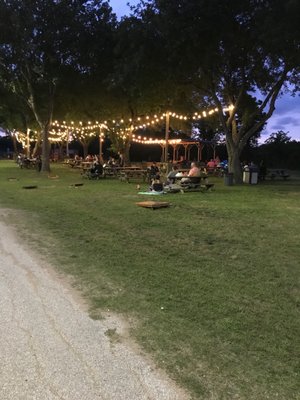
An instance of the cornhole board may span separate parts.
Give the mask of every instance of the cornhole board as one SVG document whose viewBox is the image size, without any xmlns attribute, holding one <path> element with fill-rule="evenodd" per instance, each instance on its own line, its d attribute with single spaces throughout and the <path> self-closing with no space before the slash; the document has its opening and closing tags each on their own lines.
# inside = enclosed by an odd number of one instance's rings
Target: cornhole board
<svg viewBox="0 0 300 400">
<path fill-rule="evenodd" d="M 135 204 L 141 207 L 154 209 L 165 208 L 170 206 L 170 204 L 169 202 L 165 202 L 149 201 L 145 201 L 141 202 L 138 202 Z"/>
</svg>

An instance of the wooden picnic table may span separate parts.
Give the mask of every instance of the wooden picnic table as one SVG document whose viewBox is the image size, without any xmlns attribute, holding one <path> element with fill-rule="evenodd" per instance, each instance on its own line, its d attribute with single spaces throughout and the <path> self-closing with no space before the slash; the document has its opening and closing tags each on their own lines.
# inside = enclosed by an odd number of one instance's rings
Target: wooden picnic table
<svg viewBox="0 0 300 400">
<path fill-rule="evenodd" d="M 72 168 L 81 168 L 81 163 L 82 161 L 80 160 L 70 159 L 62 163 L 69 166 Z"/>
<path fill-rule="evenodd" d="M 83 161 L 80 163 L 80 167 L 85 171 L 90 169 L 90 167 L 91 169 L 94 163 L 94 161 Z"/>
<path fill-rule="evenodd" d="M 106 166 L 103 168 L 103 172 L 104 176 L 116 177 L 118 176 L 118 172 L 120 168 L 121 167 L 110 166 Z"/>
<path fill-rule="evenodd" d="M 130 179 L 142 179 L 144 183 L 145 182 L 148 175 L 148 170 L 132 167 L 128 167 L 120 170 L 119 173 L 120 180 L 124 181 L 129 182 Z"/>
<path fill-rule="evenodd" d="M 287 180 L 290 176 L 291 175 L 284 170 L 269 170 L 267 176 L 268 177 L 272 180 L 276 179 L 277 178 L 282 178 L 283 180 Z"/>
</svg>

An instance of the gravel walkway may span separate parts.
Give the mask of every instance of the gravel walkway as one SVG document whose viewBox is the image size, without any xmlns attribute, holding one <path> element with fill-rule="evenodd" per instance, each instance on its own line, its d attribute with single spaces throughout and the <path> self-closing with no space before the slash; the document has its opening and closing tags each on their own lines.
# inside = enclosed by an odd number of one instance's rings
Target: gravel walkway
<svg viewBox="0 0 300 400">
<path fill-rule="evenodd" d="M 15 400 L 93 400 L 97 399 L 110 400 L 142 400 L 146 399 L 161 400 L 183 400 L 188 398 L 175 384 L 140 355 L 138 350 L 124 341 L 113 343 L 107 334 L 108 329 L 117 329 L 117 333 L 122 331 L 122 322 L 116 319 L 96 321 L 92 320 L 72 295 L 72 289 L 54 278 L 54 274 L 38 263 L 35 257 L 22 246 L 10 228 L 0 220 L 0 400 Z"/>
</svg>

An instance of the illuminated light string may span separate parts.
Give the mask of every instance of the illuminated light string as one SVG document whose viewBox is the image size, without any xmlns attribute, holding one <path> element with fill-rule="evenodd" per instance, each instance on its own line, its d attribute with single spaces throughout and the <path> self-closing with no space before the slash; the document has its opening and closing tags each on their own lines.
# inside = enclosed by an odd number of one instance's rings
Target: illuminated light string
<svg viewBox="0 0 300 400">
<path fill-rule="evenodd" d="M 108 120 L 100 123 L 97 120 L 94 124 L 89 120 L 85 125 L 81 120 L 78 127 L 72 120 L 68 125 L 65 120 L 61 123 L 56 120 L 51 125 L 50 135 L 49 140 L 51 142 L 60 142 L 63 140 L 72 140 L 75 138 L 82 141 L 88 137 L 94 137 L 100 135 L 95 131 L 100 129 L 100 134 L 101 140 L 103 143 L 105 135 L 101 130 L 104 129 L 108 131 L 113 130 L 118 136 L 122 136 L 123 140 L 125 140 L 131 136 L 131 140 L 134 142 L 146 144 L 164 144 L 166 140 L 136 136 L 133 132 L 140 129 L 144 129 L 155 125 L 164 121 L 168 113 L 162 113 L 164 114 L 158 115 L 156 114 L 152 116 L 137 117 L 134 122 L 131 118 L 126 121 L 123 119 L 117 120 L 115 119 L 111 120 L 113 127 L 109 129 Z M 169 116 L 182 121 L 199 120 L 210 116 L 219 111 L 218 107 L 213 109 L 199 112 L 195 112 L 192 116 L 179 114 L 171 111 L 168 112 Z M 15 132 L 16 138 L 22 145 L 26 144 L 26 135 L 19 132 Z M 223 112 L 228 112 L 234 109 L 234 105 L 231 105 L 222 109 Z M 171 144 L 180 143 L 181 139 L 176 139 L 167 141 Z M 120 129 L 120 126 L 125 124 L 130 124 L 131 126 Z M 30 142 L 34 142 L 35 139 L 30 138 Z M 119 132 L 114 130 L 119 128 Z"/>
<path fill-rule="evenodd" d="M 143 138 L 140 136 L 136 137 L 133 137 L 132 140 L 134 142 L 144 144 L 149 144 L 154 145 L 156 144 L 165 145 L 166 141 L 167 140 L 161 139 L 157 139 L 147 138 L 145 137 Z M 172 139 L 167 142 L 171 145 L 179 144 L 183 141 L 180 139 Z M 133 136 L 135 136 L 134 134 Z"/>
<path fill-rule="evenodd" d="M 31 137 L 28 137 L 27 134 L 24 133 L 19 131 L 14 131 L 13 133 L 16 139 L 20 144 L 21 142 L 22 147 L 25 148 L 27 147 L 28 142 L 31 143 L 37 142 L 36 141 L 36 139 Z M 37 131 L 30 131 L 32 132 L 36 134 L 37 134 Z"/>
<path fill-rule="evenodd" d="M 126 124 L 131 124 L 131 127 L 126 128 L 127 132 L 128 131 L 136 130 L 146 128 L 161 122 L 164 120 L 167 114 L 165 113 L 159 115 L 156 114 L 152 116 L 139 117 L 138 116 L 134 122 L 131 118 L 127 120 L 121 119 L 120 120 L 112 119 L 111 122 L 113 125 L 118 126 Z M 72 120 L 70 124 L 68 124 L 63 120 L 61 124 L 57 120 L 52 123 L 52 128 L 60 128 L 72 131 L 79 132 L 94 130 L 99 128 L 103 128 L 109 131 L 108 121 L 104 121 L 104 123 L 99 123 L 97 120 L 93 125 L 91 121 L 89 121 L 84 125 L 82 121 L 79 122 L 79 126 L 76 126 Z M 169 111 L 168 113 L 170 117 L 181 120 L 185 121 L 192 120 L 190 119 L 196 120 L 208 117 L 219 111 L 218 107 L 207 111 L 195 112 L 192 116 L 188 115 L 182 115 L 175 112 Z M 227 112 L 233 109 L 235 107 L 232 105 L 222 109 L 223 112 Z"/>
</svg>

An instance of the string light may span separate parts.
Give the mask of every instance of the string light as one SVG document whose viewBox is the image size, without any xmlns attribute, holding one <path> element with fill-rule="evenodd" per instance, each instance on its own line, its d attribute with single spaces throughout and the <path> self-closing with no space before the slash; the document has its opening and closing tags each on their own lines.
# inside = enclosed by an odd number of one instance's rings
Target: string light
<svg viewBox="0 0 300 400">
<path fill-rule="evenodd" d="M 167 114 L 171 117 L 183 121 L 196 121 L 210 116 L 218 112 L 220 108 L 216 107 L 209 110 L 204 110 L 200 112 L 196 112 L 192 115 L 180 115 L 173 111 L 169 111 L 160 115 L 154 114 L 152 117 L 148 115 L 141 117 L 137 117 L 135 121 L 130 117 L 127 121 L 123 118 L 119 120 L 113 119 L 110 124 L 106 121 L 103 123 L 97 121 L 93 124 L 90 120 L 85 124 L 81 121 L 79 121 L 79 125 L 75 125 L 74 121 L 71 121 L 68 125 L 65 120 L 60 123 L 56 120 L 52 123 L 51 127 L 49 140 L 52 142 L 57 142 L 76 139 L 82 140 L 99 135 L 103 139 L 105 135 L 102 130 L 112 131 L 118 134 L 117 129 L 124 140 L 125 140 L 131 136 L 131 140 L 141 143 L 152 144 L 157 143 L 161 144 L 166 143 L 158 139 L 146 138 L 142 139 L 140 136 L 136 137 L 133 133 L 134 131 L 141 130 L 160 123 L 166 118 Z M 25 134 L 21 134 L 20 132 L 16 132 L 15 135 L 18 141 L 26 145 L 28 139 Z M 234 105 L 230 105 L 222 109 L 223 113 L 229 112 L 234 109 Z M 33 142 L 36 140 L 30 137 L 29 141 Z M 130 123 L 130 127 L 123 126 Z M 170 145 L 173 141 L 169 141 Z"/>
</svg>

